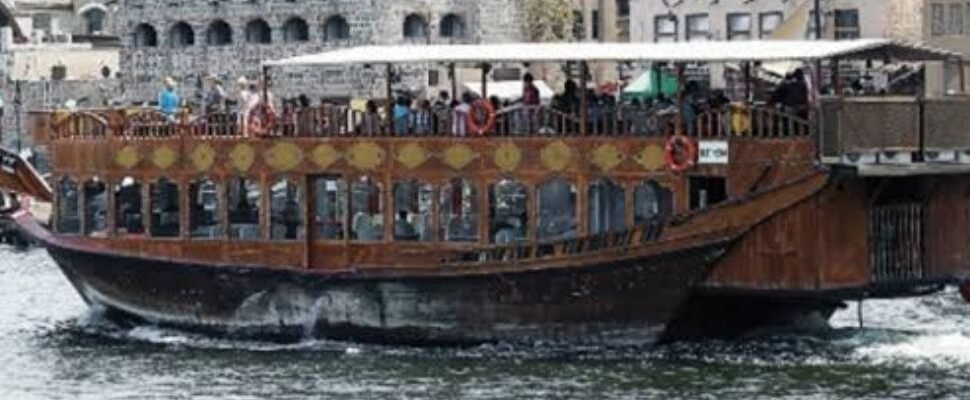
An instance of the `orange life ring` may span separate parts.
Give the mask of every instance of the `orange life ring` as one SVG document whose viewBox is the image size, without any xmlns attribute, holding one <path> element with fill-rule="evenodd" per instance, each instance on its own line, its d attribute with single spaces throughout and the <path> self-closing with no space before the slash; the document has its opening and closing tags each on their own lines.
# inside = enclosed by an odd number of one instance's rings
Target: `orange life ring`
<svg viewBox="0 0 970 400">
<path fill-rule="evenodd" d="M 697 146 L 691 139 L 683 135 L 673 135 L 666 141 L 664 156 L 665 163 L 669 169 L 675 172 L 682 172 L 691 168 L 696 164 L 697 152 Z"/>
<path fill-rule="evenodd" d="M 492 130 L 496 121 L 496 111 L 490 101 L 485 99 L 481 99 L 471 104 L 471 108 L 467 116 L 467 124 L 471 131 L 483 135 Z M 485 117 L 483 121 L 478 121 L 478 113 L 484 113 Z"/>
<path fill-rule="evenodd" d="M 265 103 L 260 103 L 249 112 L 247 124 L 247 129 L 250 135 L 261 137 L 269 136 L 276 126 L 276 116 L 271 107 L 270 107 Z"/>
</svg>

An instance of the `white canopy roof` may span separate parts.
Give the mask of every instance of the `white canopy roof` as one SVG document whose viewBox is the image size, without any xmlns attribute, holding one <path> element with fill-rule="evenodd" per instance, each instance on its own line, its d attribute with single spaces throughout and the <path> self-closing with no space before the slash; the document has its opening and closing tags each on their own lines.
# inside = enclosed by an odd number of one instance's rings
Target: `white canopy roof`
<svg viewBox="0 0 970 400">
<path fill-rule="evenodd" d="M 515 100 L 521 98 L 523 94 L 523 85 L 522 81 L 489 81 L 487 86 L 488 96 L 495 96 L 502 100 Z M 555 93 L 543 80 L 535 80 L 533 83 L 539 91 L 540 99 L 544 101 L 552 99 Z M 482 95 L 480 82 L 464 82 L 464 89 L 478 96 Z"/>
<path fill-rule="evenodd" d="M 342 65 L 351 64 L 396 64 L 442 62 L 470 63 L 483 62 L 550 62 L 573 61 L 650 61 L 673 62 L 733 62 L 756 61 L 807 60 L 831 58 L 888 58 L 913 61 L 946 59 L 959 57 L 959 53 L 913 44 L 907 44 L 886 39 L 861 39 L 840 41 L 721 41 L 662 43 L 516 43 L 481 45 L 416 45 L 356 47 L 269 61 L 264 65 L 273 66 Z"/>
</svg>

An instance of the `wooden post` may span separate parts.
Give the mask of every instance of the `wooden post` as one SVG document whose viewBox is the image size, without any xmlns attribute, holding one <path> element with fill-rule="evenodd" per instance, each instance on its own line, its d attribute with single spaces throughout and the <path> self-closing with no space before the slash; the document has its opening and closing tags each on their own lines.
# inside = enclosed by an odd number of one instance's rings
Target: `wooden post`
<svg viewBox="0 0 970 400">
<path fill-rule="evenodd" d="M 385 76 L 386 78 L 386 85 L 385 89 L 386 103 L 385 113 L 386 127 L 386 132 L 392 132 L 393 122 L 393 106 L 394 102 L 393 95 L 393 66 L 389 62 L 386 66 Z"/>
<path fill-rule="evenodd" d="M 675 132 L 676 135 L 683 135 L 684 119 L 683 111 L 685 98 L 684 88 L 685 84 L 685 64 L 681 63 L 676 63 L 677 85 L 677 106 L 678 110 L 677 114 Z"/>
<path fill-rule="evenodd" d="M 263 99 L 263 103 L 269 105 L 269 97 L 268 90 L 270 83 L 269 66 L 263 66 L 262 71 L 262 78 L 263 82 L 262 89 L 262 93 L 261 95 Z"/>
<path fill-rule="evenodd" d="M 580 61 L 579 66 L 580 80 L 579 91 L 578 95 L 580 96 L 580 107 L 579 114 L 580 126 L 579 131 L 582 137 L 588 135 L 587 127 L 588 119 L 588 101 L 586 93 L 587 93 L 587 80 L 588 64 L 584 61 Z"/>
</svg>

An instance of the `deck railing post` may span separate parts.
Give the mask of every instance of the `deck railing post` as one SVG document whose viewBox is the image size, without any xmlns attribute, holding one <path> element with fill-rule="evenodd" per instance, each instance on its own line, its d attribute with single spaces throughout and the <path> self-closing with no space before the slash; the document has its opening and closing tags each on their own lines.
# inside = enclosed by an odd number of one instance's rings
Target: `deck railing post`
<svg viewBox="0 0 970 400">
<path fill-rule="evenodd" d="M 589 133 L 587 128 L 588 118 L 588 101 L 586 91 L 587 93 L 587 77 L 588 65 L 584 60 L 579 63 L 580 84 L 579 91 L 580 100 L 579 121 L 579 132 L 581 136 L 588 136 Z"/>
</svg>

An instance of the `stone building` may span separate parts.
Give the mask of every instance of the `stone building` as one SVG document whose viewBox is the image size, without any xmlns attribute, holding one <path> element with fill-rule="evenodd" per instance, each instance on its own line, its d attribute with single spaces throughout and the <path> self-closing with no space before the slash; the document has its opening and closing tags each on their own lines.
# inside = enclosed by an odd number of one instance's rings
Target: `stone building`
<svg viewBox="0 0 970 400">
<path fill-rule="evenodd" d="M 631 40 L 653 42 L 672 41 L 780 39 L 774 30 L 803 10 L 813 16 L 814 0 L 630 0 L 630 26 Z M 940 46 L 970 54 L 970 2 L 954 0 L 821 0 L 823 36 L 827 39 L 874 38 L 885 37 Z M 953 67 L 930 63 L 926 70 L 927 94 L 942 94 L 946 88 L 952 90 L 957 76 Z M 815 37 L 814 18 L 804 18 L 805 23 L 783 39 L 810 39 Z"/>
<path fill-rule="evenodd" d="M 162 77 L 171 76 L 181 83 L 181 88 L 190 98 L 204 76 L 215 75 L 230 83 L 242 76 L 252 79 L 260 76 L 260 63 L 265 60 L 323 51 L 335 48 L 364 44 L 481 43 L 524 41 L 523 18 L 519 0 L 229 0 L 206 2 L 191 0 L 124 0 L 119 16 L 124 32 L 121 70 L 126 91 L 125 95 L 128 100 L 150 99 L 156 94 Z M 290 69 L 273 72 L 273 90 L 277 98 L 308 94 L 313 98 L 376 95 L 382 92 L 383 68 Z M 398 88 L 406 88 L 444 85 L 448 75 L 444 66 L 425 66 L 426 68 L 400 67 Z"/>
</svg>

